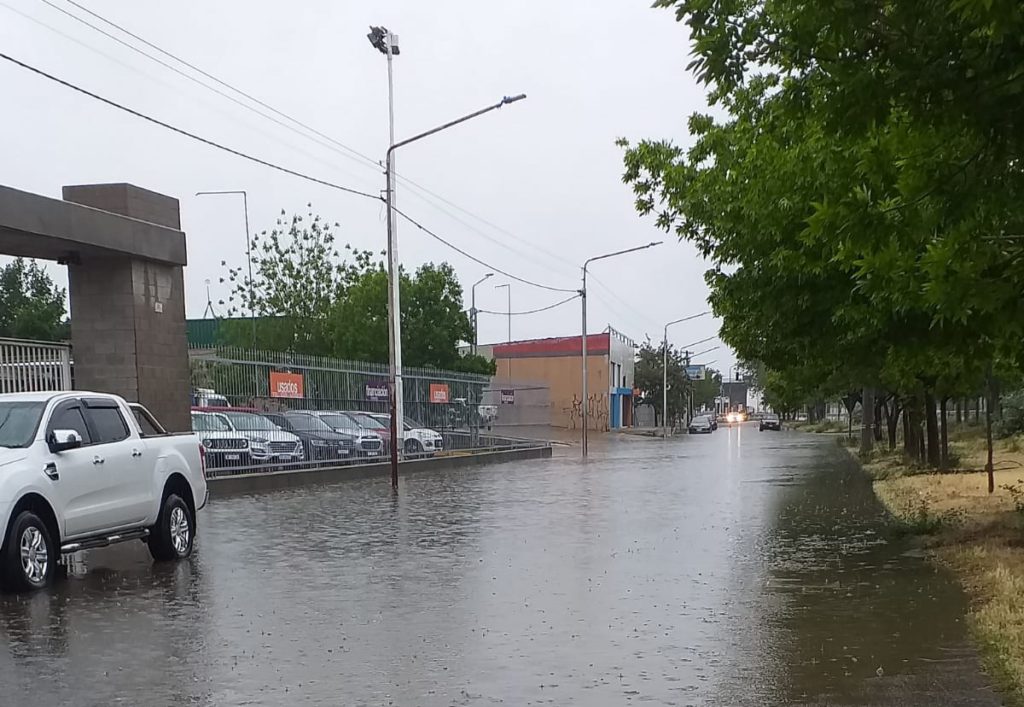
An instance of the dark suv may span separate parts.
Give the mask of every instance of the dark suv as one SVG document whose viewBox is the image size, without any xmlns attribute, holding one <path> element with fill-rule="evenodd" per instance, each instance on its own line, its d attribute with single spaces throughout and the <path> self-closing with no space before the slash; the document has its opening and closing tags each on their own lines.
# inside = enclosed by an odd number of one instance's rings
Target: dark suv
<svg viewBox="0 0 1024 707">
<path fill-rule="evenodd" d="M 352 435 L 335 431 L 315 415 L 302 412 L 289 412 L 285 413 L 265 413 L 266 417 L 283 429 L 299 437 L 305 449 L 305 459 L 311 462 L 339 463 L 353 460 L 356 456 L 356 438 Z"/>
</svg>

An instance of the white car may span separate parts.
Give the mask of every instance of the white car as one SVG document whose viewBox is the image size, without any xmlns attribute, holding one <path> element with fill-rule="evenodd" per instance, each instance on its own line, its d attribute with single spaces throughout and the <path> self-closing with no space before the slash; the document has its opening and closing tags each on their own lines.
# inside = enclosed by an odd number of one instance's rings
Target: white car
<svg viewBox="0 0 1024 707">
<path fill-rule="evenodd" d="M 202 410 L 200 412 L 214 412 L 228 421 L 232 430 L 245 436 L 249 442 L 249 450 L 253 462 L 260 464 L 291 464 L 304 461 L 305 457 L 304 447 L 300 438 L 294 434 L 281 429 L 270 420 L 257 412 L 231 408 Z"/>
<path fill-rule="evenodd" d="M 434 430 L 420 426 L 410 418 L 406 418 L 403 429 L 405 453 L 408 455 L 431 456 L 445 449 L 442 435 Z M 391 420 L 390 415 L 379 413 L 365 413 L 371 417 L 380 421 L 389 429 Z"/>
<path fill-rule="evenodd" d="M 53 581 L 60 555 L 134 539 L 145 540 L 155 560 L 179 560 L 191 554 L 197 529 L 196 514 L 208 501 L 203 452 L 195 434 L 166 434 L 144 408 L 129 405 L 118 396 L 85 392 L 45 392 L 0 395 L 0 585 L 15 592 L 43 588 Z"/>
<path fill-rule="evenodd" d="M 242 433 L 233 430 L 229 420 L 219 413 L 192 411 L 191 416 L 192 429 L 199 437 L 205 449 L 208 468 L 224 468 L 249 466 L 252 462 L 249 439 Z"/>
</svg>

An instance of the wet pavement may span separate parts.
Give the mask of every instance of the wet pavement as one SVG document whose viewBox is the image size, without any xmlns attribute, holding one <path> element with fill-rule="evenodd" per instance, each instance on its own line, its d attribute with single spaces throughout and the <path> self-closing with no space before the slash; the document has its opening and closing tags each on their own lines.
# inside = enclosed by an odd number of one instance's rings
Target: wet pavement
<svg viewBox="0 0 1024 707">
<path fill-rule="evenodd" d="M 77 558 L 68 578 L 51 591 L 24 597 L 0 597 L 0 705 L 661 705 L 1000 705 L 966 638 L 963 598 L 954 583 L 901 541 L 887 537 L 869 485 L 831 438 L 793 433 L 762 433 L 749 425 L 666 441 L 635 436 L 593 442 L 591 462 L 583 464 L 566 448 L 555 459 L 412 476 L 393 499 L 386 480 L 369 480 L 216 500 L 202 514 L 197 553 L 184 564 L 153 566 L 141 542 L 93 552 Z"/>
</svg>

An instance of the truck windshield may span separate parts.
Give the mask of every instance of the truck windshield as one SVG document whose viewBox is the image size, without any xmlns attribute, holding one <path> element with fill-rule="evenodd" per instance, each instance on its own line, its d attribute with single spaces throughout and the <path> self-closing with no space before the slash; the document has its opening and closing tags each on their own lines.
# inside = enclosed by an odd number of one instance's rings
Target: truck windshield
<svg viewBox="0 0 1024 707">
<path fill-rule="evenodd" d="M 15 448 L 21 448 L 29 446 L 33 440 L 45 407 L 45 402 L 0 402 L 0 447 Z"/>
</svg>

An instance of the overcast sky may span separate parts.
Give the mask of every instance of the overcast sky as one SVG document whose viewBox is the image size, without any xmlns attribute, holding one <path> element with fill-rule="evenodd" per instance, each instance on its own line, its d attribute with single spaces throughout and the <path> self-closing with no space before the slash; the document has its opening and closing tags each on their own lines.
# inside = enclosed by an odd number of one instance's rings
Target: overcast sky
<svg viewBox="0 0 1024 707">
<path fill-rule="evenodd" d="M 400 182 L 397 195 L 399 207 L 474 256 L 525 279 L 557 287 L 578 288 L 581 262 L 594 255 L 664 238 L 661 247 L 592 265 L 589 322 L 592 333 L 610 324 L 635 339 L 660 339 L 664 322 L 706 310 L 705 264 L 688 244 L 680 243 L 635 214 L 630 189 L 621 183 L 621 152 L 615 138 L 669 138 L 687 144 L 686 117 L 705 108 L 704 92 L 687 72 L 688 36 L 670 11 L 650 9 L 650 0 L 523 0 L 513 3 L 408 0 L 268 2 L 261 0 L 146 4 L 135 0 L 77 0 L 80 4 L 375 160 L 382 159 L 388 140 L 386 61 L 367 41 L 368 24 L 382 24 L 400 35 L 401 53 L 395 60 L 397 137 L 402 138 L 514 94 L 527 93 L 528 99 L 403 149 L 397 156 L 397 172 L 455 206 Z M 306 204 L 340 227 L 338 238 L 357 247 L 381 250 L 386 242 L 381 205 L 269 170 L 146 123 L 1 61 L 2 102 L 0 184 L 59 198 L 61 185 L 125 181 L 179 198 L 190 263 L 185 272 L 188 316 L 201 317 L 206 305 L 205 280 L 212 280 L 213 301 L 227 298 L 220 261 L 242 265 L 245 246 L 241 201 L 231 197 L 194 197 L 199 190 L 246 189 L 253 231 L 268 230 L 281 210 L 306 212 Z M 384 184 L 380 168 L 343 150 L 330 150 L 196 85 L 59 12 L 42 0 L 0 0 L 0 40 L 4 52 L 83 87 L 211 139 L 317 177 L 377 194 Z M 400 221 L 400 261 L 409 269 L 425 262 L 451 261 L 466 289 L 488 270 Z M 577 334 L 581 327 L 579 301 L 541 314 L 513 318 L 514 339 Z M 540 308 L 566 296 L 512 282 L 512 310 Z M 683 345 L 717 334 L 718 322 L 707 316 L 671 329 L 670 340 Z M 478 308 L 505 311 L 507 278 L 497 275 L 476 289 Z M 505 316 L 480 315 L 480 343 L 507 340 Z M 733 360 L 725 347 L 700 359 L 725 369 Z M 64 0 L 48 0 L 51 4 L 103 25 Z M 67 275 L 55 263 L 49 269 L 63 285 Z"/>
</svg>

